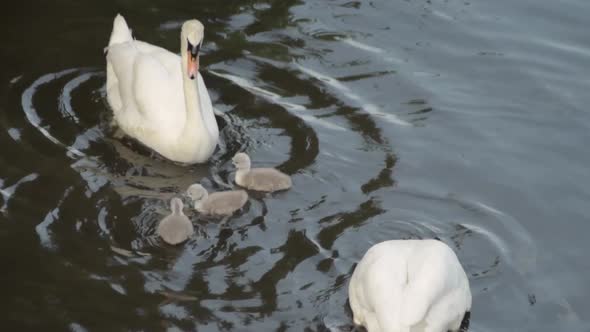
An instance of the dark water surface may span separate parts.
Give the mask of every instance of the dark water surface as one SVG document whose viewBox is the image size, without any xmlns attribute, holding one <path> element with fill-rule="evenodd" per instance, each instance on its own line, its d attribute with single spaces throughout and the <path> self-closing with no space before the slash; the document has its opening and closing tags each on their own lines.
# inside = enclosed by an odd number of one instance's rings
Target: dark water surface
<svg viewBox="0 0 590 332">
<path fill-rule="evenodd" d="M 211 1 L 107 1 L 87 3 L 65 0 L 39 3 L 19 2 L 3 9 L 0 24 L 3 34 L 0 49 L 0 223 L 1 283 L 0 328 L 5 331 L 148 331 L 165 330 L 232 331 L 350 331 L 352 324 L 347 302 L 347 283 L 354 265 L 371 245 L 383 240 L 439 237 L 454 248 L 469 275 L 474 299 L 470 331 L 590 331 L 589 189 L 590 99 L 590 36 L 588 29 L 590 2 L 583 0 L 541 0 Z M 221 125 L 221 145 L 208 165 L 182 167 L 157 158 L 131 141 L 113 138 L 105 95 L 105 62 L 103 53 L 116 12 L 122 12 L 138 38 L 179 52 L 179 27 L 186 18 L 199 18 L 206 26 L 202 71 Z M 167 210 L 166 200 L 198 180 L 214 191 L 232 187 L 231 155 L 240 150 L 249 151 L 256 165 L 276 165 L 293 176 L 294 188 L 287 192 L 252 198 L 244 212 L 231 218 L 224 229 L 217 221 L 191 214 L 199 233 L 182 247 L 163 246 L 154 236 L 156 223 Z"/>
</svg>

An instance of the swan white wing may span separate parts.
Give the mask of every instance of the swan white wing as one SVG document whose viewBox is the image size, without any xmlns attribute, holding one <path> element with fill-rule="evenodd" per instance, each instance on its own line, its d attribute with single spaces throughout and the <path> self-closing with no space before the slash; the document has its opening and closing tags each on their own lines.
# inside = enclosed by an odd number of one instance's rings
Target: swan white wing
<svg viewBox="0 0 590 332">
<path fill-rule="evenodd" d="M 405 323 L 404 318 L 404 308 L 408 305 L 403 301 L 405 290 L 409 282 L 408 262 L 410 249 L 406 242 L 394 241 L 388 241 L 376 246 L 374 263 L 368 278 L 371 286 L 371 302 L 374 308 L 378 323 L 382 331 L 390 331 L 409 332 L 410 325 Z"/>
<path fill-rule="evenodd" d="M 391 329 L 398 331 L 404 331 L 400 318 L 400 313 L 403 303 L 401 299 L 407 280 L 406 257 L 403 248 L 396 248 L 388 241 L 375 245 L 369 249 L 355 270 L 349 287 L 351 307 L 356 320 L 369 324 L 371 320 L 377 320 L 371 324 L 381 327 L 375 331 L 384 331 Z"/>
<path fill-rule="evenodd" d="M 436 320 L 430 323 L 442 324 L 453 319 L 458 315 L 462 316 L 467 309 L 467 297 L 471 299 L 467 278 L 454 252 L 445 243 L 435 240 L 426 240 L 412 243 L 414 247 L 408 256 L 408 274 L 409 282 L 402 297 L 404 303 L 401 316 L 405 324 L 412 326 L 426 319 L 428 314 L 428 320 Z M 451 306 L 445 305 L 445 309 L 432 317 L 431 309 L 441 303 L 447 303 L 449 299 L 456 303 Z"/>
<path fill-rule="evenodd" d="M 112 108 L 116 117 L 123 112 L 128 113 L 136 113 L 136 108 L 132 89 L 133 83 L 133 74 L 134 62 L 138 53 L 136 49 L 131 46 L 131 43 L 121 43 L 110 46 L 107 56 L 107 78 L 107 98 Z"/>
<path fill-rule="evenodd" d="M 171 74 L 175 76 L 178 75 L 177 79 L 181 79 L 181 60 L 180 56 L 164 48 L 141 41 L 135 40 L 132 45 L 141 53 L 148 54 L 156 60 Z"/>
<path fill-rule="evenodd" d="M 180 56 L 160 47 L 141 41 L 134 41 L 133 46 L 143 55 L 145 55 L 158 62 L 160 66 L 166 70 L 169 76 L 169 80 L 176 85 L 170 96 L 168 102 L 168 109 L 173 110 L 183 110 L 182 115 L 175 119 L 185 119 L 186 115 L 184 111 L 186 109 L 182 86 L 183 76 Z M 197 77 L 198 90 L 199 94 L 200 110 L 209 134 L 214 140 L 218 140 L 218 128 L 214 114 L 211 100 L 207 89 L 200 72 Z M 178 126 L 180 124 L 170 124 L 170 127 Z"/>
<path fill-rule="evenodd" d="M 376 265 L 377 270 L 368 275 L 371 299 L 371 302 L 375 311 L 377 321 L 381 331 L 409 332 L 410 325 L 404 324 L 402 315 L 403 308 L 406 304 L 402 301 L 407 274 L 404 266 L 406 262 L 401 262 L 397 259 L 393 261 L 386 256 L 381 259 L 377 260 Z"/>
<path fill-rule="evenodd" d="M 183 92 L 182 79 L 175 73 L 169 73 L 165 66 L 157 57 L 152 54 L 144 53 L 139 53 L 136 58 L 134 65 L 133 96 L 138 107 L 138 110 L 144 118 L 144 122 L 143 126 L 147 129 L 158 129 L 159 132 L 165 135 L 167 140 L 174 140 L 182 133 L 186 120 L 185 104 Z"/>
<path fill-rule="evenodd" d="M 113 66 L 110 61 L 107 60 L 107 77 L 106 82 L 107 100 L 112 109 L 119 110 L 123 107 L 123 103 L 120 95 L 119 88 L 119 83 L 114 70 Z"/>
<path fill-rule="evenodd" d="M 426 315 L 432 304 L 437 302 L 443 294 L 447 291 L 448 286 L 448 276 L 443 272 L 447 269 L 445 265 L 448 262 L 440 260 L 440 254 L 423 248 L 413 248 L 408 258 L 408 284 L 401 299 L 404 303 L 402 318 L 405 324 L 411 326 L 420 322 L 426 318 Z M 421 244 L 426 245 L 426 240 Z"/>
</svg>

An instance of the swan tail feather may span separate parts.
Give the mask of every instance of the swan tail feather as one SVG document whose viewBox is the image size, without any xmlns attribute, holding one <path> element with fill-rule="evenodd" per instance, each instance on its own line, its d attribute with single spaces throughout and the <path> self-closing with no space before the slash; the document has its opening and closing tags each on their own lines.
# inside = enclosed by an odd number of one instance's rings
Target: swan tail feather
<svg viewBox="0 0 590 332">
<path fill-rule="evenodd" d="M 131 32 L 124 18 L 118 13 L 114 20 L 113 25 L 113 29 L 110 38 L 109 42 L 109 46 L 120 43 L 128 42 L 133 40 Z"/>
</svg>

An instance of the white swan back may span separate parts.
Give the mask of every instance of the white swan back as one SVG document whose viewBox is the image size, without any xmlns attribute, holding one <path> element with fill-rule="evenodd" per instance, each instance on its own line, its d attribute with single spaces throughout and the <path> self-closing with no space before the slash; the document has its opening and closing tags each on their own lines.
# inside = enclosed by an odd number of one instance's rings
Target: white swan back
<svg viewBox="0 0 590 332">
<path fill-rule="evenodd" d="M 436 332 L 457 331 L 465 314 L 471 307 L 471 295 L 468 279 L 454 252 L 444 242 L 433 240 L 394 240 L 380 243 L 370 248 L 355 269 L 349 285 L 349 299 L 355 322 L 366 327 L 369 332 L 406 332 L 419 330 Z"/>
</svg>

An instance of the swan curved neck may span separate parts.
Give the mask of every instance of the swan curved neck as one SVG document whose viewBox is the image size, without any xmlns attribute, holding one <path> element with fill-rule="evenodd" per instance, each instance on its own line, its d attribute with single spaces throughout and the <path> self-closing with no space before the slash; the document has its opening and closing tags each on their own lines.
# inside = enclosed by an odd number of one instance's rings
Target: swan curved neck
<svg viewBox="0 0 590 332">
<path fill-rule="evenodd" d="M 199 74 L 192 80 L 188 75 L 188 57 L 187 50 L 188 46 L 187 41 L 187 37 L 184 32 L 181 35 L 181 72 L 183 83 L 186 113 L 186 120 L 184 130 L 181 137 L 186 137 L 186 135 L 195 135 L 199 133 L 207 133 L 201 139 L 210 140 L 209 129 L 207 127 L 202 114 L 200 94 L 198 86 Z"/>
</svg>

